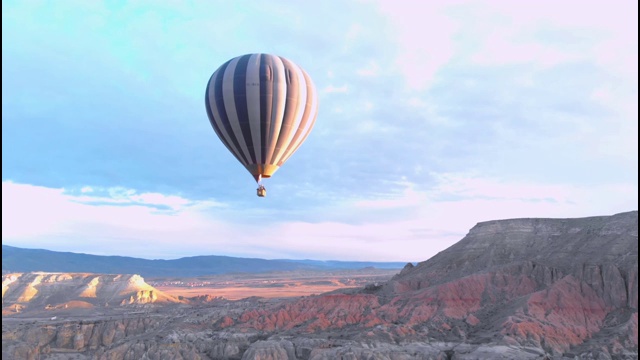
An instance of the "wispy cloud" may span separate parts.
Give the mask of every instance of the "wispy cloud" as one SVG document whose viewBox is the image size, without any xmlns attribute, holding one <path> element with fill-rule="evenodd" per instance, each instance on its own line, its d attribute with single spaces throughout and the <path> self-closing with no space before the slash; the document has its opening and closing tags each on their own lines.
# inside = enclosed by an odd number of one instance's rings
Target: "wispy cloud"
<svg viewBox="0 0 640 360">
<path fill-rule="evenodd" d="M 384 13 L 390 24 L 398 49 L 396 55 L 395 64 L 404 77 L 407 87 L 412 90 L 419 90 L 427 88 L 433 84 L 437 73 L 454 57 L 454 36 L 459 26 L 453 18 L 444 12 L 447 2 L 400 2 L 383 0 L 377 2 L 380 12 Z"/>
<path fill-rule="evenodd" d="M 361 76 L 366 77 L 374 77 L 378 76 L 381 70 L 380 66 L 377 62 L 373 60 L 369 60 L 367 64 L 364 66 L 356 70 L 356 73 Z"/>
<path fill-rule="evenodd" d="M 3 195 L 2 206 L 4 214 L 3 219 L 3 239 L 16 239 L 50 235 L 73 234 L 78 225 L 88 226 L 92 224 L 96 225 L 118 227 L 122 229 L 160 231 L 166 230 L 175 231 L 203 227 L 206 223 L 200 214 L 203 210 L 224 205 L 214 201 L 190 201 L 179 196 L 148 193 L 138 194 L 133 189 L 116 188 L 88 191 L 86 186 L 78 195 L 66 190 L 3 181 Z M 86 195 L 93 192 L 101 194 Z"/>
<path fill-rule="evenodd" d="M 610 214 L 637 206 L 637 189 L 629 185 L 578 187 L 566 185 L 543 185 L 531 183 L 512 183 L 470 174 L 431 174 L 437 182 L 428 189 L 406 180 L 399 180 L 396 193 L 382 193 L 378 196 L 361 197 L 356 194 L 323 208 L 318 208 L 312 220 L 278 220 L 279 216 L 271 211 L 260 215 L 261 209 L 220 208 L 221 204 L 214 201 L 195 201 L 173 195 L 152 194 L 138 197 L 131 189 L 105 189 L 106 196 L 98 196 L 99 203 L 82 193 L 74 195 L 68 191 L 5 181 L 3 187 L 3 242 L 19 246 L 45 246 L 55 250 L 76 251 L 158 258 L 172 258 L 191 255 L 216 254 L 270 258 L 308 258 L 311 253 L 318 259 L 397 261 L 422 261 L 458 241 L 477 222 L 498 219 L 525 217 L 572 217 Z M 256 222 L 237 223 L 224 217 L 221 212 L 245 211 L 245 218 L 261 219 Z M 167 206 L 172 211 L 156 211 L 153 207 L 159 204 Z M 129 206 L 120 206 L 124 201 Z"/>
<path fill-rule="evenodd" d="M 328 94 L 339 93 L 347 93 L 348 91 L 348 87 L 345 83 L 345 85 L 339 86 L 330 85 L 324 88 L 323 91 L 323 92 Z"/>
<path fill-rule="evenodd" d="M 142 206 L 164 211 L 167 213 L 176 213 L 184 210 L 188 208 L 219 207 L 225 207 L 226 204 L 211 200 L 192 201 L 176 195 L 167 195 L 159 193 L 139 193 L 135 190 L 121 187 L 106 188 L 86 186 L 81 188 L 79 192 L 72 190 L 65 190 L 64 195 L 71 201 L 87 205 L 91 204 L 96 205 Z"/>
</svg>

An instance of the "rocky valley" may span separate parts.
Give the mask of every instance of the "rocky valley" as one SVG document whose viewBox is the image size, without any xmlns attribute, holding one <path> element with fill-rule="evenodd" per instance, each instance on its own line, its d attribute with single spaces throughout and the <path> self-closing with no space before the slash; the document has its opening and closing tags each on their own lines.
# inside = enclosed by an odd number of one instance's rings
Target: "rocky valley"
<svg viewBox="0 0 640 360">
<path fill-rule="evenodd" d="M 638 359 L 638 212 L 633 211 L 614 215 L 571 219 L 511 219 L 479 223 L 459 242 L 424 262 L 407 265 L 390 279 L 313 295 L 287 298 L 250 297 L 234 301 L 213 296 L 176 297 L 151 286 L 141 276 L 82 273 L 12 273 L 3 275 L 3 359 L 394 359 Z"/>
</svg>

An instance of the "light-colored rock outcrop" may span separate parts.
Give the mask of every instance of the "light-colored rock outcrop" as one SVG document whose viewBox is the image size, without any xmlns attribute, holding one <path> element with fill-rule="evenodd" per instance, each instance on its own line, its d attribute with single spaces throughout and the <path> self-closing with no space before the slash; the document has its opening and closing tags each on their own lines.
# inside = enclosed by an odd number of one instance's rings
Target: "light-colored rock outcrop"
<svg viewBox="0 0 640 360">
<path fill-rule="evenodd" d="M 45 309 L 56 309 L 83 304 L 100 307 L 107 306 L 156 304 L 165 303 L 181 303 L 179 299 L 161 292 L 146 283 L 143 278 L 137 275 L 108 274 L 64 273 L 38 273 L 12 274 L 3 275 L 3 307 L 18 304 L 22 306 L 23 310 L 36 308 Z"/>
</svg>

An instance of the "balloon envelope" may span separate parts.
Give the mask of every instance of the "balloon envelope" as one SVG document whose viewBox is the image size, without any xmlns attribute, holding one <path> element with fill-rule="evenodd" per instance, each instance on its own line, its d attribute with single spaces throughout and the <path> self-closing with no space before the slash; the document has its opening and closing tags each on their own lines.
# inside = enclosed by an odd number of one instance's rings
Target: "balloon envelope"
<svg viewBox="0 0 640 360">
<path fill-rule="evenodd" d="M 216 134 L 227 148 L 236 158 L 258 181 L 260 177 L 268 178 L 279 169 L 300 146 L 305 140 L 314 126 L 318 110 L 317 92 L 310 77 L 302 68 L 285 58 L 269 54 L 248 54 L 231 59 L 219 67 L 210 78 L 206 89 L 205 102 L 208 118 Z"/>
</svg>

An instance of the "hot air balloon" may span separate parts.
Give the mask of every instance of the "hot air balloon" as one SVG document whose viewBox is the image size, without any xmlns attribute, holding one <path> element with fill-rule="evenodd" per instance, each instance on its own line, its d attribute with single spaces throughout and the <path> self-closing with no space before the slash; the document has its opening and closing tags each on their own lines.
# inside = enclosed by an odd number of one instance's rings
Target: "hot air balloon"
<svg viewBox="0 0 640 360">
<path fill-rule="evenodd" d="M 318 111 L 318 101 L 316 89 L 309 75 L 300 67 L 288 59 L 270 54 L 257 53 L 243 55 L 229 60 L 223 64 L 212 74 L 206 87 L 205 102 L 208 118 L 217 136 L 238 161 L 250 172 L 258 184 L 257 195 L 261 197 L 266 196 L 266 190 L 262 183 L 262 178 L 269 178 L 284 164 L 306 139 L 315 124 Z"/>
</svg>

